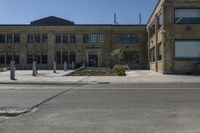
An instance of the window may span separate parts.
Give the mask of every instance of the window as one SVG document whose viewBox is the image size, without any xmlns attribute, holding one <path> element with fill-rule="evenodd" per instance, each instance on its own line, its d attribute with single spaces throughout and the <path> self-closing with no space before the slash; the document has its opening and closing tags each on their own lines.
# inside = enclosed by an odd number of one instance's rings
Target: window
<svg viewBox="0 0 200 133">
<path fill-rule="evenodd" d="M 68 51 L 63 51 L 62 54 L 62 61 L 61 58 L 61 51 L 57 51 L 56 54 L 56 60 L 58 64 L 64 64 L 65 60 L 68 64 Z"/>
<path fill-rule="evenodd" d="M 42 62 L 40 63 L 44 64 L 47 64 L 48 60 L 47 52 L 42 52 L 41 55 L 42 60 L 41 58 Z"/>
<path fill-rule="evenodd" d="M 90 42 L 92 43 L 96 43 L 97 41 L 97 34 L 91 34 L 91 36 L 90 40 L 91 38 Z"/>
<path fill-rule="evenodd" d="M 76 56 L 75 52 L 70 52 L 70 62 L 69 60 L 70 63 L 75 62 L 73 63 L 77 62 L 74 60 L 76 60 Z"/>
<path fill-rule="evenodd" d="M 155 47 L 154 47 L 150 49 L 150 62 L 156 61 L 155 60 Z"/>
<path fill-rule="evenodd" d="M 56 53 L 56 62 L 57 64 L 61 64 L 61 53 L 62 52 L 58 51 Z"/>
<path fill-rule="evenodd" d="M 39 64 L 41 63 L 41 53 L 40 52 L 36 52 L 34 55 L 34 61 L 38 62 L 36 63 Z"/>
<path fill-rule="evenodd" d="M 1 50 L 0 55 L 0 64 L 5 64 L 5 52 L 2 52 Z"/>
<path fill-rule="evenodd" d="M 20 43 L 20 34 L 14 34 L 14 43 Z"/>
<path fill-rule="evenodd" d="M 5 34 L 0 34 L 0 43 L 5 43 Z"/>
<path fill-rule="evenodd" d="M 98 34 L 98 43 L 104 43 L 104 35 L 102 34 Z"/>
<path fill-rule="evenodd" d="M 76 35 L 74 34 L 70 34 L 70 43 L 76 43 Z"/>
<path fill-rule="evenodd" d="M 48 34 L 47 33 L 43 33 L 42 36 L 42 43 L 48 43 Z"/>
<path fill-rule="evenodd" d="M 159 59 L 157 60 L 162 60 L 162 44 L 160 44 L 162 43 L 158 44 L 158 52 L 157 56 L 159 56 L 157 58 Z"/>
<path fill-rule="evenodd" d="M 13 35 L 11 34 L 7 34 L 7 43 L 13 43 Z"/>
<path fill-rule="evenodd" d="M 66 34 L 63 34 L 62 42 L 64 43 L 68 43 L 68 34 L 64 33 Z"/>
<path fill-rule="evenodd" d="M 61 43 L 61 34 L 59 33 L 57 33 L 55 39 L 56 44 L 57 43 Z"/>
<path fill-rule="evenodd" d="M 85 33 L 87 34 L 83 34 L 83 43 L 90 43 L 90 39 L 89 34 Z"/>
<path fill-rule="evenodd" d="M 33 34 L 28 34 L 27 37 L 27 43 L 33 43 L 34 42 L 33 39 Z"/>
<path fill-rule="evenodd" d="M 100 33 L 98 34 L 99 33 L 94 33 L 90 34 L 87 33 L 83 34 L 83 43 L 104 43 L 104 35 Z"/>
<path fill-rule="evenodd" d="M 13 56 L 13 52 L 6 52 L 6 64 L 10 64 L 11 61 Z"/>
<path fill-rule="evenodd" d="M 19 64 L 20 62 L 20 54 L 21 53 L 17 52 L 12 53 L 14 54 L 14 59 L 16 64 Z"/>
<path fill-rule="evenodd" d="M 14 59 L 15 63 L 18 64 L 20 63 L 20 56 L 19 52 L 6 52 L 6 64 L 10 64 L 10 63 L 14 57 Z"/>
<path fill-rule="evenodd" d="M 159 30 L 162 26 L 163 18 L 163 14 L 161 13 L 158 17 L 158 28 Z"/>
<path fill-rule="evenodd" d="M 174 18 L 175 24 L 200 24 L 200 9 L 175 9 L 175 20 Z"/>
<path fill-rule="evenodd" d="M 152 37 L 155 33 L 155 24 L 151 26 L 149 30 L 150 37 Z"/>
<path fill-rule="evenodd" d="M 27 55 L 27 64 L 32 64 L 33 62 L 33 53 L 32 52 L 28 52 Z"/>
<path fill-rule="evenodd" d="M 200 58 L 200 40 L 175 40 L 175 58 Z"/>
<path fill-rule="evenodd" d="M 116 35 L 116 39 L 117 43 L 122 44 L 133 44 L 138 43 L 138 35 L 134 34 L 129 34 L 119 33 Z"/>
<path fill-rule="evenodd" d="M 40 43 L 41 41 L 40 34 L 35 34 L 35 43 Z"/>
<path fill-rule="evenodd" d="M 34 60 L 35 62 L 36 60 L 37 64 L 47 64 L 48 60 L 48 56 L 46 55 L 48 55 L 46 51 L 42 52 L 37 52 L 35 53 L 31 51 L 27 52 L 27 64 L 32 64 Z"/>
<path fill-rule="evenodd" d="M 65 60 L 68 64 L 68 52 L 67 51 L 63 51 L 62 54 L 62 62 L 64 65 Z"/>
</svg>

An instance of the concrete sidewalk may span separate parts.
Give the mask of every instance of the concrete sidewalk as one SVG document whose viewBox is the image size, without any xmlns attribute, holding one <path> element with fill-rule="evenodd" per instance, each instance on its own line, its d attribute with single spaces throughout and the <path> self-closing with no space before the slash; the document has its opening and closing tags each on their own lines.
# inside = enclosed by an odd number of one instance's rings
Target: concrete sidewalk
<svg viewBox="0 0 200 133">
<path fill-rule="evenodd" d="M 200 76 L 180 75 L 162 75 L 162 74 L 147 70 L 139 70 L 127 71 L 127 76 L 122 77 L 120 76 L 88 76 L 63 76 L 65 75 L 71 72 L 72 71 L 67 71 L 65 72 L 61 70 L 54 74 L 53 71 L 47 70 L 39 70 L 38 73 L 39 74 L 36 78 L 32 76 L 32 71 L 23 71 L 17 70 L 16 73 L 16 80 L 13 81 L 9 79 L 10 73 L 9 71 L 0 73 L 0 84 L 51 84 L 64 84 L 62 85 L 69 84 L 94 84 L 109 83 L 114 84 L 135 83 L 143 84 L 148 83 L 161 83 L 165 84 L 172 83 L 200 83 Z"/>
</svg>

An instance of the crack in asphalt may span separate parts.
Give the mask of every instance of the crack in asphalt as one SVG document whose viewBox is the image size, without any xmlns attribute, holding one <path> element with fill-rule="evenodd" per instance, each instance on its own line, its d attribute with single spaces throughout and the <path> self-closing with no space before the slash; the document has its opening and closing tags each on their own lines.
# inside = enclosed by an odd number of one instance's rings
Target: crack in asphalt
<svg viewBox="0 0 200 133">
<path fill-rule="evenodd" d="M 7 120 L 7 118 L 13 118 L 27 114 L 31 112 L 33 112 L 31 111 L 37 108 L 43 104 L 61 95 L 73 89 L 73 86 L 72 88 L 65 90 L 55 95 L 50 97 L 47 99 L 46 99 L 43 101 L 29 108 L 25 109 L 23 110 L 25 111 L 16 111 L 16 113 L 13 111 L 10 112 L 12 113 L 7 112 L 3 112 L 2 115 L 0 112 L 0 118 L 3 118 L 3 120 L 0 120 L 0 124 L 1 123 Z"/>
<path fill-rule="evenodd" d="M 50 97 L 47 99 L 46 99 L 43 101 L 29 108 L 25 109 L 25 111 L 21 112 L 18 114 L 17 113 L 15 114 L 12 112 L 11 116 L 8 112 L 8 115 L 2 114 L 2 116 L 4 117 L 0 117 L 1 118 L 5 118 L 5 119 L 2 120 L 0 119 L 0 123 L 1 123 L 7 120 L 6 118 L 11 118 L 16 118 L 16 117 L 31 113 L 32 112 L 36 112 L 32 110 L 38 109 L 38 107 L 51 100 L 65 93 L 70 91 L 71 90 L 75 89 L 76 88 L 77 89 L 81 87 L 85 87 L 89 85 L 87 84 L 82 86 L 76 87 L 72 87 L 69 89 L 63 91 L 55 95 Z M 1 116 L 1 113 L 0 115 Z"/>
</svg>

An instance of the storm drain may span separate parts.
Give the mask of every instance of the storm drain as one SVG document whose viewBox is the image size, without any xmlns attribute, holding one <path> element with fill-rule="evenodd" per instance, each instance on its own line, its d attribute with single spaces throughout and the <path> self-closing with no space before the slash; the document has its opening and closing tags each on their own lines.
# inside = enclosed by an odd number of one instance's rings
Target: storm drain
<svg viewBox="0 0 200 133">
<path fill-rule="evenodd" d="M 15 117 L 21 115 L 27 114 L 33 112 L 37 111 L 35 110 L 37 109 L 30 109 L 32 110 L 23 108 L 15 107 L 2 107 L 4 108 L 0 108 L 0 117 Z"/>
</svg>

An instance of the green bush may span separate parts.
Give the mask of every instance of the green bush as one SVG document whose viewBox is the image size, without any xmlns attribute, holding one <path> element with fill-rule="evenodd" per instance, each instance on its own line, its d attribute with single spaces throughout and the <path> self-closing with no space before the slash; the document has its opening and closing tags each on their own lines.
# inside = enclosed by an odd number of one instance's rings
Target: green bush
<svg viewBox="0 0 200 133">
<path fill-rule="evenodd" d="M 118 76 L 126 76 L 126 72 L 124 68 L 116 68 L 115 71 Z"/>
</svg>

